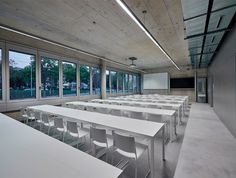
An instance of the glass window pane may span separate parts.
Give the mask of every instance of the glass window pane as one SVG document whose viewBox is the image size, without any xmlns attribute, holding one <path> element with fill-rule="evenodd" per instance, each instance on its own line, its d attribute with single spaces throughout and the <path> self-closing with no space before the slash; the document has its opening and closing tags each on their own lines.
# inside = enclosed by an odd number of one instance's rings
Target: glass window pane
<svg viewBox="0 0 236 178">
<path fill-rule="evenodd" d="M 76 72 L 76 68 L 77 70 L 76 64 L 67 62 L 62 62 L 63 79 L 63 96 L 76 96 L 77 91 L 77 87 Z"/>
<path fill-rule="evenodd" d="M 123 74 L 124 73 L 120 72 L 118 74 L 118 92 L 121 93 L 123 92 Z"/>
<path fill-rule="evenodd" d="M 41 97 L 45 98 L 46 97 L 52 97 L 59 96 L 59 61 L 55 59 L 43 56 L 41 58 Z"/>
<path fill-rule="evenodd" d="M 0 100 L 2 100 L 2 49 L 0 49 Z"/>
<path fill-rule="evenodd" d="M 111 73 L 111 92 L 113 93 L 117 93 L 117 72 L 113 71 L 109 72 Z"/>
<path fill-rule="evenodd" d="M 139 74 L 137 76 L 137 80 L 136 78 L 137 82 L 137 93 L 139 93 L 140 95 L 141 87 L 141 80 L 140 82 L 141 78 Z"/>
<path fill-rule="evenodd" d="M 90 67 L 85 65 L 81 65 L 80 68 L 80 95 L 89 95 L 90 93 Z"/>
<path fill-rule="evenodd" d="M 110 71 L 108 70 L 106 70 L 106 93 L 110 93 Z"/>
<path fill-rule="evenodd" d="M 36 85 L 36 79 L 35 81 L 36 75 L 36 68 L 35 55 L 18 52 L 10 50 L 9 53 L 9 64 L 10 84 L 10 99 L 12 100 L 19 99 L 36 98 L 36 89 L 35 91 Z"/>
<path fill-rule="evenodd" d="M 134 93 L 137 93 L 137 79 L 136 75 L 133 75 L 133 83 L 134 89 Z"/>
<path fill-rule="evenodd" d="M 128 74 L 125 74 L 124 77 L 124 87 L 125 91 L 123 92 L 128 93 Z"/>
<path fill-rule="evenodd" d="M 130 73 L 129 76 L 129 93 L 133 93 L 133 77 Z"/>
<path fill-rule="evenodd" d="M 100 95 L 101 91 L 101 78 L 100 69 L 95 67 L 93 67 L 92 70 L 92 77 L 93 93 L 95 95 Z"/>
</svg>

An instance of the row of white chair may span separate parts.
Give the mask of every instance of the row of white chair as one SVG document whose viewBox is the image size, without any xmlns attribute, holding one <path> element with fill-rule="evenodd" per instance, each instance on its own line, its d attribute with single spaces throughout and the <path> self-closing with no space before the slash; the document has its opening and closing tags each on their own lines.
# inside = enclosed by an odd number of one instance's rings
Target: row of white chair
<svg viewBox="0 0 236 178">
<path fill-rule="evenodd" d="M 112 165 L 113 163 L 113 158 L 115 154 L 127 159 L 125 159 L 125 164 L 123 164 L 124 161 L 118 162 L 117 166 L 121 168 L 121 169 L 125 169 L 129 164 L 127 163 L 134 163 L 135 167 L 135 178 L 137 178 L 138 170 L 138 163 L 137 161 L 146 150 L 148 155 L 148 161 L 149 159 L 149 153 L 148 146 L 137 142 L 135 142 L 135 137 L 130 136 L 119 133 L 112 131 L 112 135 L 108 135 L 106 129 L 102 128 L 98 128 L 91 126 L 87 128 L 82 127 L 83 124 L 67 120 L 57 116 L 51 116 L 50 114 L 36 111 L 33 111 L 29 109 L 22 109 L 21 111 L 22 117 L 26 117 L 26 124 L 32 127 L 40 126 L 38 130 L 43 131 L 43 127 L 47 127 L 46 134 L 50 135 L 50 131 L 53 130 L 52 136 L 56 136 L 53 134 L 58 130 L 60 138 L 65 143 L 65 138 L 67 134 L 74 138 L 75 141 L 68 143 L 72 146 L 77 146 L 77 149 L 81 143 L 86 142 L 86 136 L 89 136 L 90 140 L 90 146 L 92 155 L 98 158 L 105 154 L 106 158 L 106 161 L 108 161 L 108 155 L 112 155 Z M 85 138 L 84 141 L 81 139 Z"/>
</svg>

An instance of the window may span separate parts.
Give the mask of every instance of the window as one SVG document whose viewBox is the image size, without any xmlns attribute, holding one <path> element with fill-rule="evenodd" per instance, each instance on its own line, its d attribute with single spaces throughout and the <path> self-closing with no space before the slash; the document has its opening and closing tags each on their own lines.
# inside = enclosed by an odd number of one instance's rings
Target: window
<svg viewBox="0 0 236 178">
<path fill-rule="evenodd" d="M 117 93 L 117 72 L 113 71 L 110 71 L 111 77 L 111 92 L 113 93 Z"/>
<path fill-rule="evenodd" d="M 133 82 L 134 92 L 136 95 L 137 91 L 137 76 L 135 75 L 133 75 Z"/>
<path fill-rule="evenodd" d="M 125 91 L 123 92 L 128 93 L 128 74 L 124 74 L 124 87 Z"/>
<path fill-rule="evenodd" d="M 62 62 L 63 81 L 63 96 L 76 96 L 77 91 L 76 68 L 76 64 L 67 62 Z"/>
<path fill-rule="evenodd" d="M 133 93 L 133 77 L 130 73 L 129 76 L 129 93 Z"/>
<path fill-rule="evenodd" d="M 59 96 L 59 61 L 55 59 L 43 56 L 41 58 L 41 97 L 45 98 L 48 97 L 52 97 Z"/>
<path fill-rule="evenodd" d="M 106 93 L 110 93 L 110 71 L 108 70 L 106 70 Z"/>
<path fill-rule="evenodd" d="M 92 77 L 93 93 L 95 95 L 100 95 L 101 91 L 101 78 L 100 69 L 95 67 L 93 67 L 92 70 Z"/>
<path fill-rule="evenodd" d="M 9 64 L 10 84 L 10 99 L 12 100 L 19 99 L 36 98 L 36 89 L 35 91 L 36 85 L 36 68 L 35 55 L 31 54 L 21 53 L 23 52 L 18 52 L 10 50 L 9 53 Z"/>
<path fill-rule="evenodd" d="M 0 100 L 2 100 L 2 49 L 0 49 Z"/>
<path fill-rule="evenodd" d="M 120 72 L 118 74 L 118 92 L 121 93 L 123 92 L 123 74 L 124 73 Z"/>
<path fill-rule="evenodd" d="M 81 65 L 80 68 L 80 95 L 89 95 L 90 93 L 90 68 L 89 66 Z"/>
</svg>

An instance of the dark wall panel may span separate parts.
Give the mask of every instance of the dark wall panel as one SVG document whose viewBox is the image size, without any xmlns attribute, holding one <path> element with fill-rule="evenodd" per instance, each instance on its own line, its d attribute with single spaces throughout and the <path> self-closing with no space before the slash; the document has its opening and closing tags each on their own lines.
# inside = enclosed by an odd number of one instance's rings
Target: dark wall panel
<svg viewBox="0 0 236 178">
<path fill-rule="evenodd" d="M 209 103 L 213 106 L 215 111 L 222 121 L 229 129 L 236 138 L 236 78 L 236 74 L 235 70 L 236 66 L 236 27 L 235 25 L 226 37 L 219 51 L 214 58 L 214 59 L 208 70 L 208 89 Z"/>
</svg>

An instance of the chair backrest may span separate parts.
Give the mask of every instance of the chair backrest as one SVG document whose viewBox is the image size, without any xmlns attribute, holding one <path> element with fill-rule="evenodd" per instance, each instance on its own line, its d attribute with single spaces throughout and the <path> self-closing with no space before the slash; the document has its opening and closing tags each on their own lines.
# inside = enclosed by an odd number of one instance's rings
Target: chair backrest
<svg viewBox="0 0 236 178">
<path fill-rule="evenodd" d="M 129 110 L 130 114 L 131 119 L 132 118 L 144 120 L 145 118 L 142 112 L 130 111 Z"/>
<path fill-rule="evenodd" d="M 102 143 L 107 143 L 106 132 L 106 130 L 104 129 L 100 129 L 92 127 L 90 127 L 90 138 L 94 141 L 96 141 Z"/>
<path fill-rule="evenodd" d="M 75 108 L 80 110 L 84 110 L 85 108 L 85 106 L 83 105 L 75 105 Z"/>
<path fill-rule="evenodd" d="M 123 114 L 122 110 L 116 109 L 112 109 L 110 113 L 112 115 L 119 116 L 123 116 Z"/>
<path fill-rule="evenodd" d="M 114 147 L 126 152 L 130 153 L 134 153 L 136 156 L 136 150 L 135 141 L 134 137 L 129 136 L 125 136 L 117 133 L 113 131 L 113 143 Z"/>
<path fill-rule="evenodd" d="M 108 101 L 102 101 L 102 103 L 107 104 L 111 103 Z"/>
<path fill-rule="evenodd" d="M 97 106 L 96 111 L 103 114 L 109 114 L 110 110 L 110 109 L 103 107 L 98 107 Z"/>
<path fill-rule="evenodd" d="M 162 106 L 162 109 L 170 110 L 174 110 L 172 106 Z"/>
<path fill-rule="evenodd" d="M 154 105 L 149 104 L 151 105 L 147 105 L 147 108 L 150 108 L 161 109 L 161 107 L 157 105 L 153 104 Z"/>
<path fill-rule="evenodd" d="M 49 117 L 47 113 L 43 113 L 41 114 L 42 122 L 47 123 L 49 123 Z"/>
<path fill-rule="evenodd" d="M 26 113 L 28 117 L 31 117 L 32 115 L 32 111 L 30 109 L 26 109 Z"/>
<path fill-rule="evenodd" d="M 54 126 L 57 128 L 64 128 L 63 121 L 63 119 L 59 117 L 55 117 L 54 120 Z"/>
<path fill-rule="evenodd" d="M 92 106 L 86 106 L 86 110 L 92 112 L 94 112 L 94 107 Z"/>
<path fill-rule="evenodd" d="M 126 103 L 122 103 L 121 105 L 126 106 L 130 106 L 130 103 L 126 102 L 128 103 L 124 102 Z"/>
<path fill-rule="evenodd" d="M 67 131 L 69 132 L 78 134 L 77 122 L 76 124 L 76 122 L 68 121 L 67 122 Z"/>
<path fill-rule="evenodd" d="M 21 108 L 20 111 L 21 116 L 26 115 L 26 108 Z"/>
<path fill-rule="evenodd" d="M 157 114 L 153 114 L 147 113 L 146 118 L 148 121 L 158 122 L 162 122 L 162 115 Z"/>
<path fill-rule="evenodd" d="M 41 120 L 41 112 L 35 111 L 34 114 L 36 120 Z"/>
</svg>

